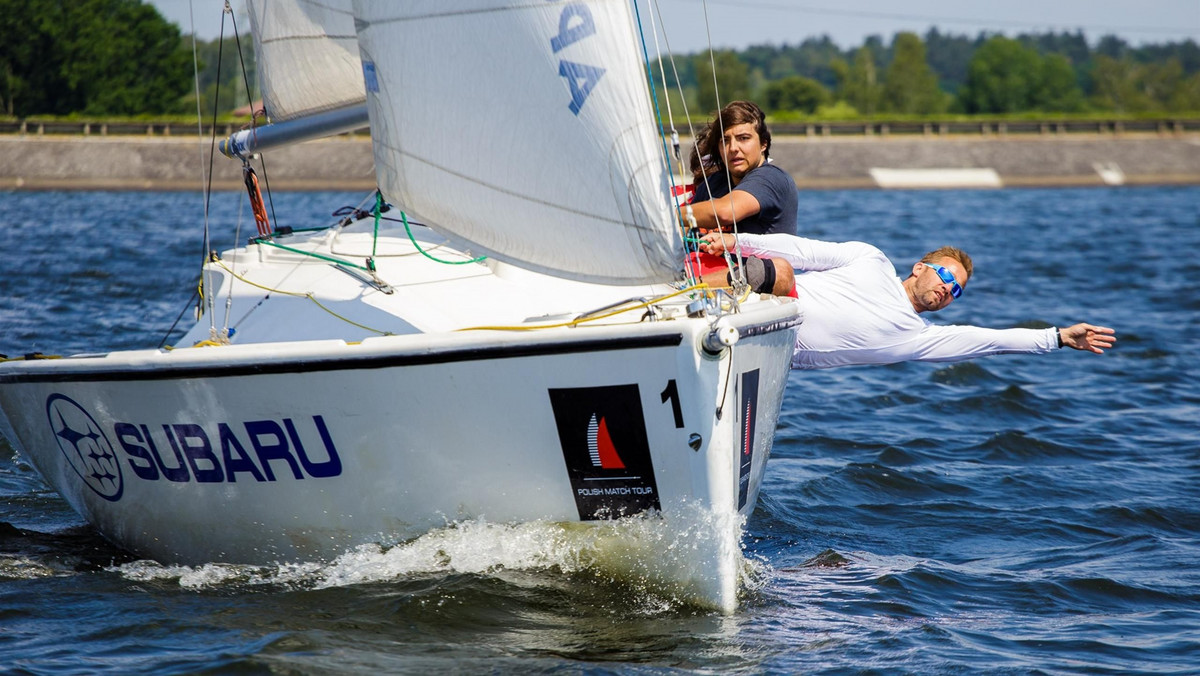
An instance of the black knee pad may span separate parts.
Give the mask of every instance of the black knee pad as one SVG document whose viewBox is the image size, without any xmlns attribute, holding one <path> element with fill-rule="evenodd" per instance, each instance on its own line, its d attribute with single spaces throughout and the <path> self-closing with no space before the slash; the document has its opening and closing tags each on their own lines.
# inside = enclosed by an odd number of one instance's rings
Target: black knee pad
<svg viewBox="0 0 1200 676">
<path fill-rule="evenodd" d="M 742 268 L 745 272 L 746 280 L 752 290 L 761 293 L 772 293 L 776 278 L 776 268 L 771 260 L 752 257 L 743 257 Z M 731 285 L 732 283 L 733 272 L 727 276 Z"/>
</svg>

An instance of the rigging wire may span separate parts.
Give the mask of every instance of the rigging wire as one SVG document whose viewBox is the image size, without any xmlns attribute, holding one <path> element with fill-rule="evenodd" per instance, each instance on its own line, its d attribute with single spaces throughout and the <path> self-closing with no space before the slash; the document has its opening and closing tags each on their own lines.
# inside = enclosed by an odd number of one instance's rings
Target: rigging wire
<svg viewBox="0 0 1200 676">
<path fill-rule="evenodd" d="M 253 102 L 248 75 L 246 70 L 245 61 L 236 24 L 236 18 L 230 10 L 231 21 L 234 33 L 235 43 L 237 47 L 240 67 L 246 91 L 247 100 L 251 108 L 251 129 L 256 137 L 258 115 L 253 109 Z M 279 224 L 273 205 L 273 197 L 269 183 L 269 178 L 263 154 L 259 152 L 258 157 L 263 175 L 263 182 L 266 188 L 268 204 L 271 212 L 270 216 L 277 229 Z M 228 7 L 228 0 L 226 0 L 226 7 Z"/>
<path fill-rule="evenodd" d="M 674 223 L 678 217 L 679 203 L 676 194 L 675 176 L 670 170 L 670 156 L 666 144 L 663 118 L 658 103 L 657 94 L 647 49 L 644 29 L 641 18 L 640 3 L 636 1 L 633 4 L 637 26 L 647 73 L 652 105 L 659 123 L 659 133 L 662 144 L 663 159 L 668 170 L 668 181 L 670 188 L 672 209 L 673 213 L 671 219 Z M 678 228 L 681 239 L 686 240 L 687 227 L 683 222 L 679 222 Z M 690 250 L 686 241 L 683 241 L 685 257 Z M 689 268 L 685 264 L 685 271 L 690 272 Z M 657 49 L 657 36 L 655 31 L 656 47 Z M 661 50 L 659 56 L 661 64 Z M 677 140 L 677 133 L 673 136 Z"/>
<path fill-rule="evenodd" d="M 1062 23 L 1042 21 L 1028 21 L 1001 19 L 986 19 L 915 14 L 832 8 L 794 4 L 790 2 L 768 2 L 745 0 L 710 0 L 713 4 L 728 5 L 743 9 L 751 8 L 802 13 L 834 15 L 870 19 L 885 19 L 909 21 L 924 21 L 934 25 L 941 24 L 958 24 L 976 26 L 983 25 L 1038 29 L 1058 29 L 1069 31 L 1082 29 L 1102 31 L 1159 33 L 1166 34 L 1190 34 L 1193 29 L 1188 27 L 1141 26 Z"/>
<path fill-rule="evenodd" d="M 189 0 L 189 19 L 191 27 L 191 38 L 193 56 L 194 84 L 196 98 L 197 118 L 197 133 L 198 139 L 202 144 L 203 138 L 203 117 L 200 92 L 200 77 L 198 65 L 199 63 L 196 31 L 195 27 L 193 1 Z M 209 181 L 209 176 L 205 171 L 203 161 L 204 159 L 202 145 L 198 144 L 197 149 L 200 160 L 199 164 L 201 176 L 201 187 L 204 198 L 203 203 L 203 214 L 206 232 L 209 218 L 209 204 L 207 199 L 210 188 Z"/>
<path fill-rule="evenodd" d="M 208 172 L 208 181 L 205 192 L 205 214 L 203 234 L 204 249 L 201 259 L 201 273 L 198 287 L 199 303 L 199 311 L 203 312 L 205 299 L 204 286 L 204 262 L 208 260 L 211 250 L 210 227 L 208 215 L 210 211 L 210 205 L 212 193 L 212 179 L 216 148 L 217 110 L 219 110 L 220 76 L 223 54 L 225 19 L 226 14 L 232 14 L 232 8 L 226 0 L 222 15 L 222 20 L 218 39 L 217 80 L 214 92 L 213 111 Z M 210 325 L 210 333 L 216 335 L 214 300 L 208 297 Z"/>
<path fill-rule="evenodd" d="M 196 300 L 199 289 L 194 289 L 192 295 L 183 307 L 170 327 L 163 336 L 158 346 L 158 349 L 170 348 L 166 344 L 168 339 L 184 315 L 191 306 L 192 302 Z"/>
<path fill-rule="evenodd" d="M 245 198 L 239 190 L 239 197 L 237 209 L 237 219 L 235 227 L 235 236 L 234 240 L 235 244 L 232 254 L 233 260 L 230 262 L 236 266 L 237 248 L 236 243 L 240 241 L 240 233 L 242 225 L 243 210 L 243 201 Z M 233 292 L 233 283 L 229 284 L 225 306 L 225 316 L 223 322 L 223 328 L 225 335 L 229 335 L 228 331 L 230 326 L 229 322 L 232 310 Z"/>
<path fill-rule="evenodd" d="M 723 152 L 724 136 L 724 129 L 720 114 L 721 106 L 721 100 L 715 61 L 715 53 L 712 46 L 711 29 L 708 13 L 708 0 L 704 0 L 703 9 L 709 60 L 713 78 L 714 94 L 718 108 L 714 125 L 708 134 L 717 133 L 719 139 L 718 152 Z M 732 228 L 735 239 L 735 254 L 737 265 L 732 261 L 729 249 L 725 250 L 723 255 L 727 265 L 731 271 L 736 273 L 737 280 L 742 286 L 747 284 L 740 244 L 736 244 L 738 232 L 736 213 L 732 213 Z M 727 194 L 732 193 L 733 188 L 731 176 L 726 165 L 725 174 Z M 717 231 L 722 232 L 715 205 L 709 200 L 714 218 L 717 222 Z M 711 187 L 708 174 L 701 172 L 705 186 L 711 198 Z"/>
<path fill-rule="evenodd" d="M 720 113 L 721 107 L 721 99 L 717 79 L 717 69 L 715 63 L 715 53 L 712 46 L 711 29 L 708 14 L 708 0 L 704 0 L 704 14 L 710 64 L 711 65 L 714 87 L 714 96 L 717 102 L 718 110 L 716 117 L 716 125 L 720 140 L 717 152 L 723 152 L 725 130 L 723 124 Z M 738 226 L 736 212 L 731 209 L 732 227 L 735 242 L 736 270 L 739 282 L 744 285 L 747 283 L 745 276 L 744 265 L 740 246 L 737 242 Z M 727 195 L 733 192 L 732 178 L 726 163 L 724 174 L 728 191 Z M 735 269 L 730 257 L 730 251 L 725 247 L 724 257 L 731 271 Z M 718 219 L 718 232 L 723 232 Z M 713 208 L 714 216 L 716 216 L 716 207 L 714 203 Z M 709 184 L 705 175 L 706 187 Z"/>
<path fill-rule="evenodd" d="M 674 55 L 671 50 L 669 37 L 666 28 L 666 23 L 662 17 L 660 0 L 651 0 L 653 6 L 652 25 L 655 14 L 658 18 L 657 25 L 661 27 L 667 60 L 671 66 L 676 88 L 679 94 L 689 135 L 693 140 L 693 147 L 696 147 L 696 132 L 686 98 L 684 94 Z M 690 230 L 695 228 L 695 221 L 690 202 L 685 205 Z M 689 279 L 696 279 L 699 272 L 698 266 L 694 266 L 697 275 L 692 275 L 694 265 L 689 263 L 685 269 Z M 663 50 L 657 46 L 657 31 L 655 37 L 660 67 L 660 73 L 663 60 Z M 681 167 L 681 172 L 684 176 L 690 171 L 690 167 L 682 168 L 682 161 L 680 157 Z M 685 241 L 700 244 L 702 240 L 685 237 Z M 664 91 L 664 97 L 668 106 L 668 115 L 670 115 L 670 100 Z M 664 72 L 662 76 L 664 90 L 667 86 Z M 672 126 L 674 121 L 672 117 Z"/>
<path fill-rule="evenodd" d="M 646 65 L 654 110 L 659 122 L 660 135 L 663 139 L 663 157 L 668 167 L 670 166 L 670 155 L 666 147 L 664 124 L 661 110 L 658 103 L 652 68 L 648 56 L 639 3 L 634 1 L 634 6 L 643 53 Z M 686 205 L 687 223 L 680 220 L 679 227 L 683 240 L 686 257 L 690 257 L 691 252 L 700 252 L 698 247 L 690 247 L 688 243 L 698 243 L 695 239 L 687 236 L 689 230 L 696 227 L 690 203 L 681 206 L 676 192 L 673 174 L 670 178 L 672 190 L 673 220 L 680 218 L 679 209 Z M 662 69 L 663 51 L 658 42 L 658 25 L 653 21 L 656 13 L 663 28 L 663 38 L 669 49 L 669 42 L 666 37 L 665 23 L 661 22 L 661 9 L 656 0 L 650 0 L 653 9 L 650 13 L 651 25 L 664 89 L 666 85 L 665 73 Z M 685 174 L 679 151 L 678 134 L 674 126 L 674 121 L 670 118 L 672 137 L 680 163 L 681 173 Z M 688 260 L 685 264 L 685 274 L 690 283 L 698 279 L 699 269 L 693 275 L 693 264 Z M 672 69 L 676 76 L 676 86 L 680 88 L 681 97 L 684 101 L 685 113 L 687 113 L 686 100 L 683 96 L 673 55 L 667 54 L 672 64 Z M 739 280 L 744 284 L 744 273 L 739 265 L 737 269 Z M 695 132 L 688 114 L 688 127 L 695 140 Z M 726 264 L 731 270 L 735 269 L 726 251 Z M 664 98 L 667 102 L 668 115 L 670 115 L 669 98 L 664 90 Z M 710 59 L 712 59 L 711 34 L 709 38 L 710 50 Z M 704 175 L 705 185 L 708 186 L 708 176 Z M 715 61 L 713 68 L 715 84 Z M 716 207 L 712 205 L 715 217 Z"/>
<path fill-rule="evenodd" d="M 663 51 L 658 41 L 658 25 L 655 21 L 655 12 L 650 10 L 649 16 L 661 81 L 663 85 L 663 98 L 667 112 L 666 122 L 670 127 L 670 135 L 675 157 L 678 164 L 678 176 L 686 176 L 687 172 L 681 156 L 679 135 L 675 126 L 663 63 Z M 690 224 L 681 218 L 679 211 L 683 205 L 681 201 L 685 191 L 675 183 L 675 173 L 669 173 L 669 182 L 671 191 L 672 221 L 679 219 L 678 226 L 683 242 L 685 257 L 689 257 L 693 251 L 698 251 L 698 247 L 691 247 L 688 243 L 695 243 L 695 239 L 687 237 Z M 663 119 L 660 111 L 652 71 L 648 77 L 656 114 L 659 120 L 660 136 L 666 136 L 662 133 Z M 693 273 L 693 266 L 685 261 L 684 269 L 686 281 L 691 284 L 698 282 L 698 276 Z M 639 31 L 642 41 L 644 56 L 646 51 L 644 32 L 642 28 L 639 2 L 633 3 L 637 14 Z M 664 143 L 663 151 L 666 166 L 670 168 L 671 160 Z M 647 71 L 651 69 L 648 54 L 646 57 Z M 654 10 L 655 0 L 649 0 Z"/>
<path fill-rule="evenodd" d="M 189 0 L 189 21 L 191 29 L 195 94 L 197 111 L 197 129 L 199 161 L 198 166 L 200 167 L 203 210 L 204 253 L 202 260 L 206 259 L 209 248 L 209 200 L 211 193 L 211 162 L 208 173 L 205 172 L 202 144 L 203 138 L 203 115 L 200 94 L 200 81 L 197 36 L 195 26 L 193 1 Z M 199 301 L 199 308 L 203 308 L 203 262 L 199 281 L 192 294 L 160 341 L 158 348 L 162 349 L 193 302 Z"/>
</svg>

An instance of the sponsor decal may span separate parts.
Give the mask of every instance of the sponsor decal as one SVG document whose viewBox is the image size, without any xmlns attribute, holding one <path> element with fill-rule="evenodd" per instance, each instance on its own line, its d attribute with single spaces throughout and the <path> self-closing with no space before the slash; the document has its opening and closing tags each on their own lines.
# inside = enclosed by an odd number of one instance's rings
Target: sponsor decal
<svg viewBox="0 0 1200 676">
<path fill-rule="evenodd" d="M 372 61 L 362 61 L 362 67 L 364 78 L 364 84 L 367 91 L 374 93 L 379 93 L 379 85 L 376 64 Z"/>
<path fill-rule="evenodd" d="M 638 386 L 630 384 L 613 386 L 553 389 L 548 391 L 573 492 L 581 520 L 611 519 L 660 507 Z"/>
<path fill-rule="evenodd" d="M 47 398 L 46 409 L 48 420 L 58 446 L 72 468 L 92 491 L 106 500 L 118 501 L 123 493 L 123 476 L 111 443 L 94 418 L 75 401 L 61 394 L 54 394 Z"/>
<path fill-rule="evenodd" d="M 564 6 L 559 18 L 558 33 L 549 41 L 554 54 L 596 34 L 596 26 L 589 8 L 585 3 L 573 2 Z M 566 59 L 559 59 L 558 75 L 564 78 L 571 94 L 571 101 L 568 107 L 574 115 L 578 116 L 593 88 L 607 71 L 602 67 L 573 61 Z"/>
<path fill-rule="evenodd" d="M 112 423 L 111 433 L 115 446 L 95 418 L 76 402 L 61 394 L 53 394 L 46 401 L 49 422 L 60 448 L 75 471 L 94 492 L 110 501 L 119 501 L 124 491 L 122 464 L 126 464 L 130 480 L 181 483 L 203 483 L 268 482 L 328 478 L 342 475 L 342 462 L 332 436 L 322 416 L 227 422 L 206 422 L 139 423 L 122 421 Z"/>
<path fill-rule="evenodd" d="M 740 427 L 742 432 L 738 459 L 739 465 L 739 485 L 737 509 L 742 509 L 747 501 L 749 489 L 751 467 L 753 462 L 755 430 L 755 424 L 757 416 L 759 381 L 759 369 L 742 373 L 740 387 L 741 399 L 740 414 L 742 418 Z"/>
</svg>

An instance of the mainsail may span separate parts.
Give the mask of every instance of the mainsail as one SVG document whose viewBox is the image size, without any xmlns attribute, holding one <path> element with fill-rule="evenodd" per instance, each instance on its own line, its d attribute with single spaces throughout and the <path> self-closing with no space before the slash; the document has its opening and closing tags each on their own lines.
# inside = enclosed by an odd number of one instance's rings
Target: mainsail
<svg viewBox="0 0 1200 676">
<path fill-rule="evenodd" d="M 682 267 L 682 249 L 666 195 L 666 176 L 629 0 L 548 1 L 544 0 L 410 0 L 403 2 L 354 1 L 354 14 L 366 88 L 378 182 L 385 196 L 452 236 L 470 242 L 476 251 L 541 272 L 598 282 L 633 283 L 674 279 Z"/>
<path fill-rule="evenodd" d="M 365 96 L 352 15 L 349 0 L 250 0 L 248 6 L 255 46 L 260 85 L 267 114 L 276 122 L 363 103 Z"/>
</svg>

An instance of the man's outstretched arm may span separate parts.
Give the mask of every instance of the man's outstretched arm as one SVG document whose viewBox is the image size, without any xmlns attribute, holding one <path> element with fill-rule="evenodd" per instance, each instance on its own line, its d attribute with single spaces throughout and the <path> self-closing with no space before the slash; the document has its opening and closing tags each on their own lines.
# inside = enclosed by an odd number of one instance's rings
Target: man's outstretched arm
<svg viewBox="0 0 1200 676">
<path fill-rule="evenodd" d="M 1058 335 L 1062 346 L 1069 347 L 1077 350 L 1088 351 L 1098 354 L 1102 354 L 1104 350 L 1112 348 L 1116 341 L 1114 328 L 1100 327 L 1085 323 L 1081 323 L 1059 330 Z"/>
<path fill-rule="evenodd" d="M 766 258 L 781 258 L 789 263 L 793 268 L 808 271 L 826 270 L 845 266 L 863 258 L 874 257 L 886 260 L 882 252 L 874 246 L 860 242 L 828 242 L 810 239 L 784 233 L 777 233 L 762 235 L 743 233 L 736 237 L 732 234 L 710 233 L 701 238 L 705 241 L 700 247 L 701 251 L 718 256 L 727 251 L 733 251 L 740 242 L 742 254 Z"/>
</svg>

